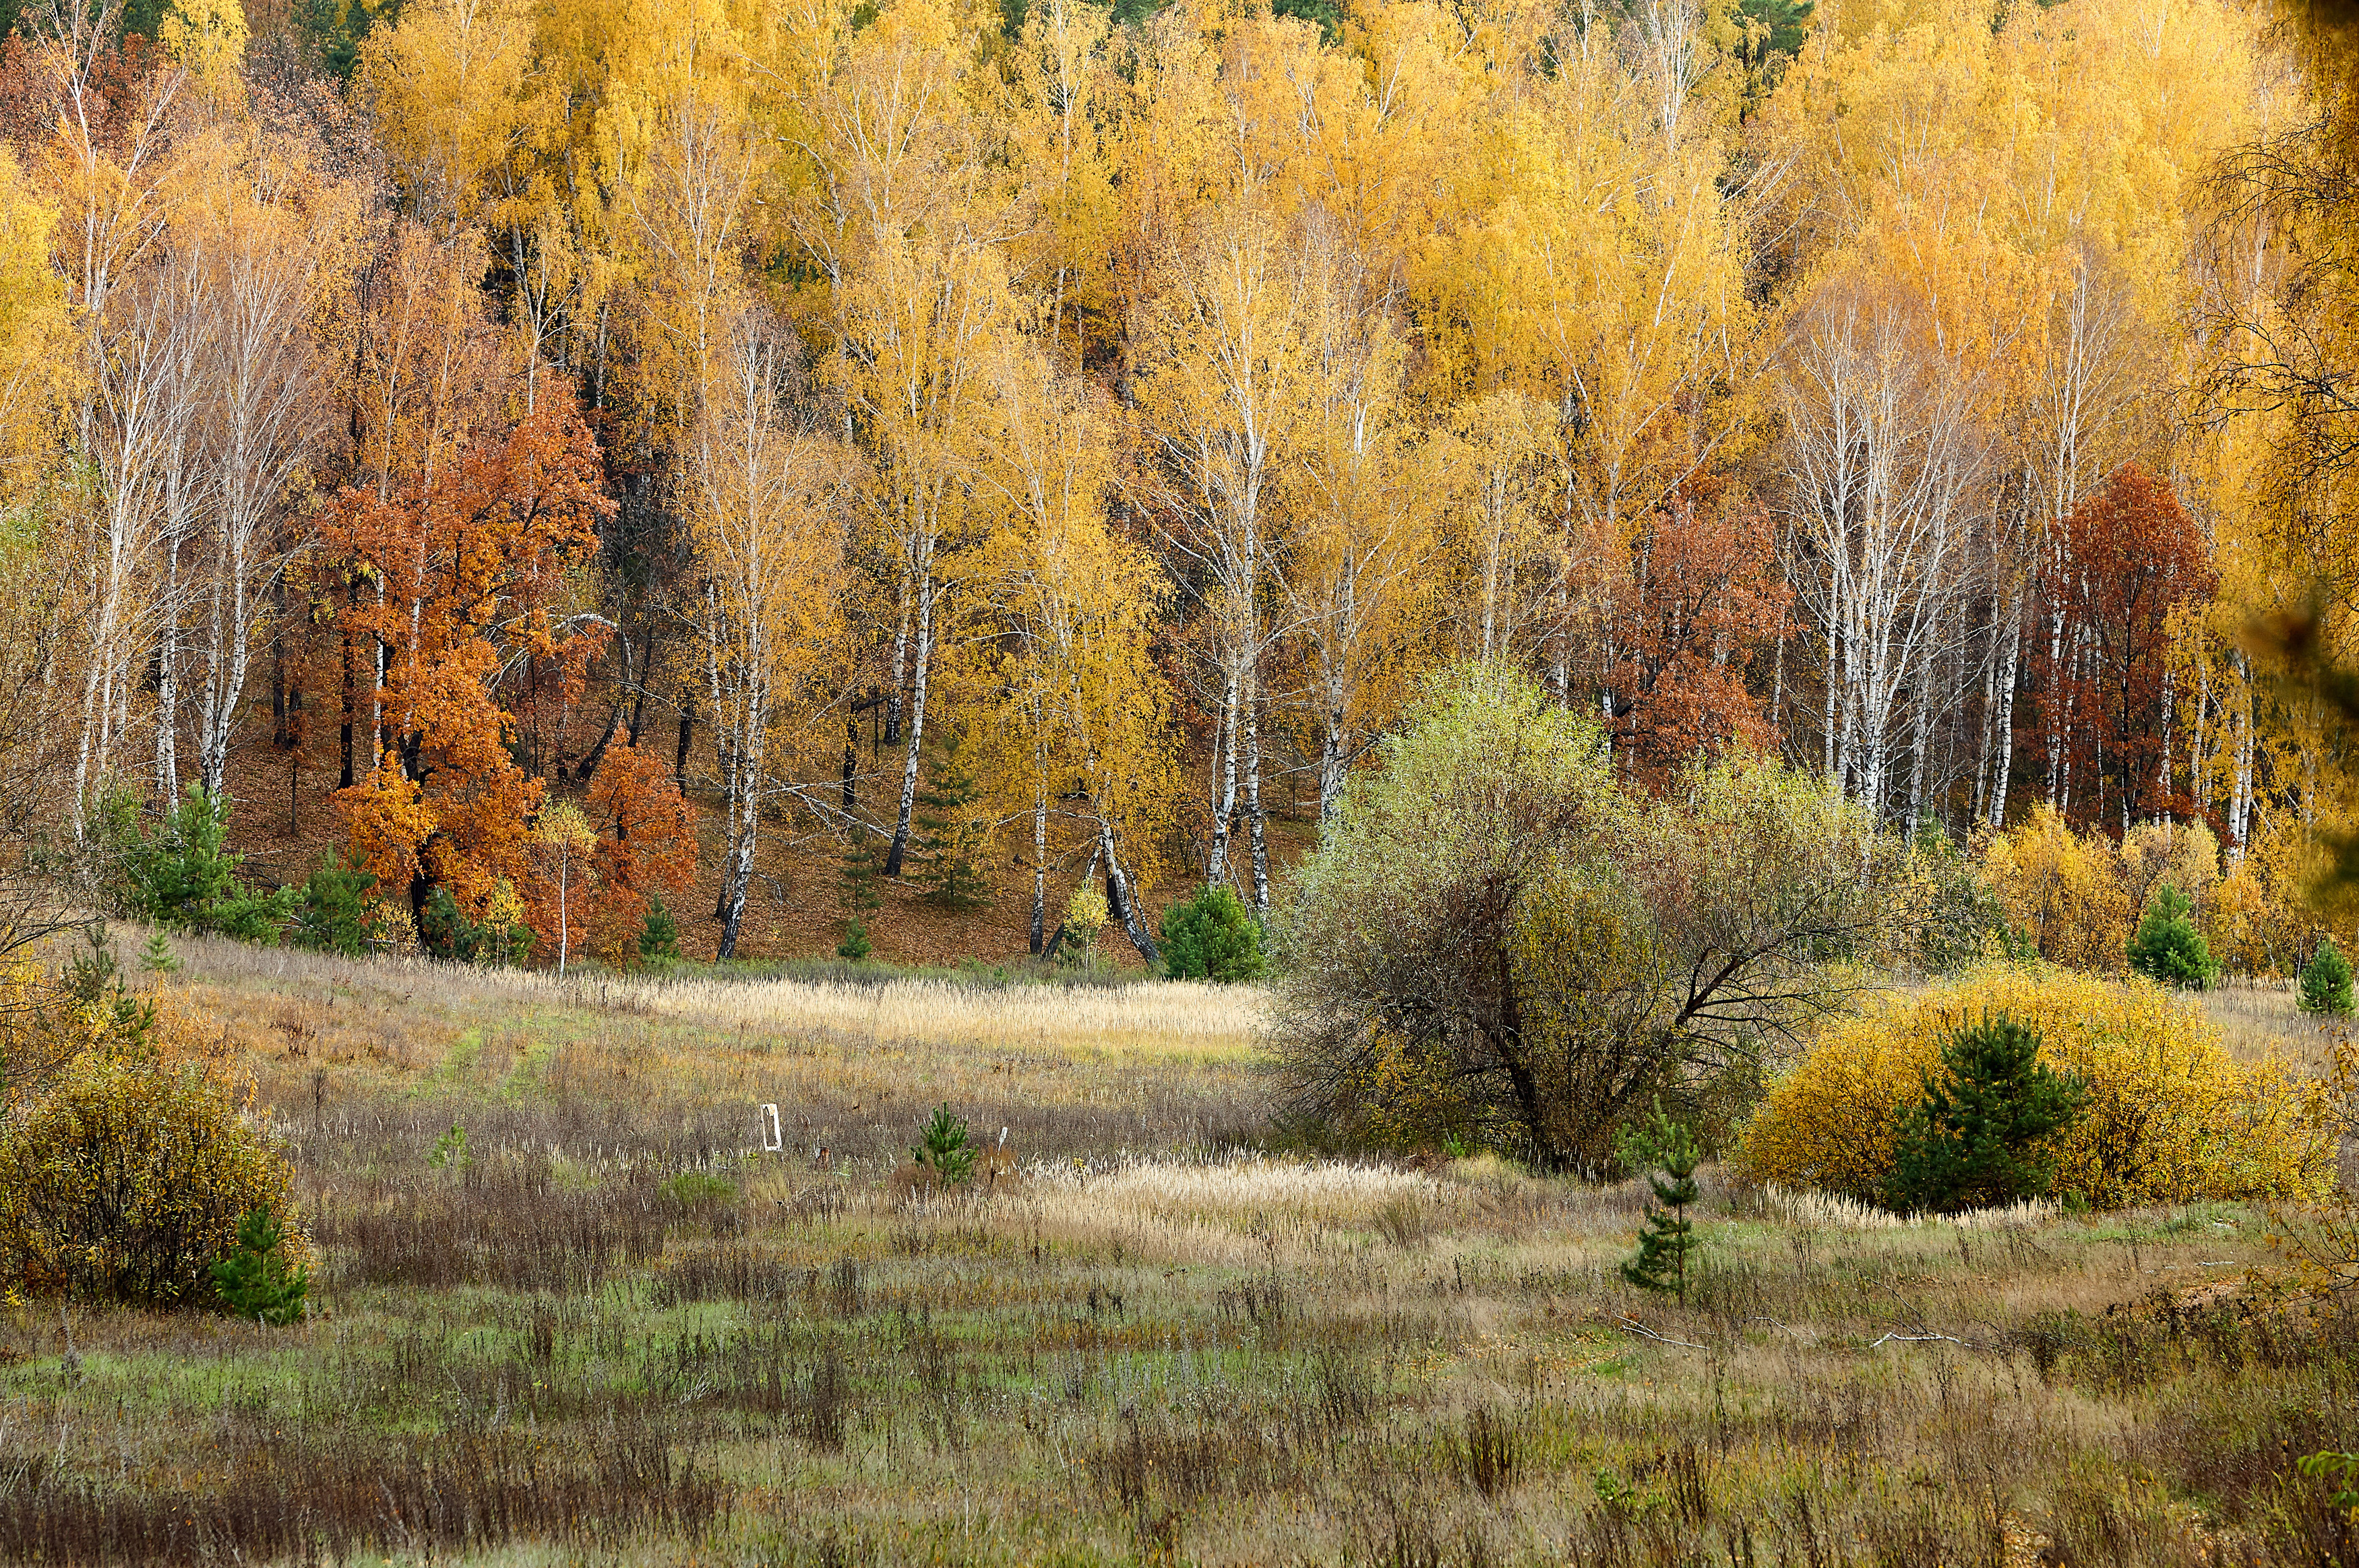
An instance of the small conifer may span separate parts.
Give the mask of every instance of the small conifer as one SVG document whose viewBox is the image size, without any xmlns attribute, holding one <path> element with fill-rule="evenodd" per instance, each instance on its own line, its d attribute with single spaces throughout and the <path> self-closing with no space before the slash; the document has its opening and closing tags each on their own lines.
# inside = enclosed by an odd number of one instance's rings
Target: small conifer
<svg viewBox="0 0 2359 1568">
<path fill-rule="evenodd" d="M 285 1325 L 301 1315 L 308 1289 L 308 1271 L 288 1261 L 283 1225 L 266 1207 L 249 1210 L 240 1221 L 235 1249 L 212 1268 L 216 1295 L 233 1314 L 274 1325 Z"/>
<path fill-rule="evenodd" d="M 1650 1119 L 1625 1131 L 1619 1142 L 1624 1163 L 1646 1175 L 1654 1200 L 1647 1207 L 1636 1256 L 1622 1263 L 1621 1273 L 1628 1282 L 1652 1292 L 1672 1295 L 1684 1304 L 1690 1255 L 1699 1244 L 1687 1212 L 1701 1194 L 1693 1174 L 1702 1152 L 1688 1129 L 1673 1121 L 1657 1102 Z"/>
<path fill-rule="evenodd" d="M 1940 1069 L 1924 1077 L 1924 1099 L 1901 1129 L 1886 1195 L 1888 1206 L 1899 1211 L 1953 1213 L 1972 1208 L 2001 1206 L 2048 1193 L 2055 1174 L 2048 1141 L 2076 1120 L 2087 1096 L 2082 1085 L 2038 1063 L 2039 1036 L 2002 1013 L 1952 1031 L 1940 1046 Z"/>
<path fill-rule="evenodd" d="M 2299 977 L 2299 1006 L 2306 1011 L 2338 1017 L 2350 1015 L 2354 1005 L 2352 972 L 2348 962 L 2331 935 L 2321 939 L 2309 964 L 2303 968 Z"/>
</svg>

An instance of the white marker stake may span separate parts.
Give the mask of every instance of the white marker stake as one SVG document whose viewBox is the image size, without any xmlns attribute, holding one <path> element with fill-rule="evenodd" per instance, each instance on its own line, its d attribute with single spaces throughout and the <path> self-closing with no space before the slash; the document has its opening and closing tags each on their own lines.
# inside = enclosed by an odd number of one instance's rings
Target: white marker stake
<svg viewBox="0 0 2359 1568">
<path fill-rule="evenodd" d="M 782 1133 L 777 1106 L 773 1103 L 765 1103 L 760 1107 L 763 1121 L 764 1148 L 766 1152 L 783 1152 Z"/>
</svg>

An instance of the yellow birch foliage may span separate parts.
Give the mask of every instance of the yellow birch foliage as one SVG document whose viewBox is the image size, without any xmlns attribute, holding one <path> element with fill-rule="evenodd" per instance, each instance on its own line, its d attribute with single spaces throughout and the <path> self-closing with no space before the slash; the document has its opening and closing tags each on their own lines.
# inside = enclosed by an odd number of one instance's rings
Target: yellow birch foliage
<svg viewBox="0 0 2359 1568">
<path fill-rule="evenodd" d="M 1773 1088 L 1744 1137 L 1738 1162 L 1756 1179 L 1875 1201 L 1888 1174 L 1901 1122 L 1922 1099 L 1924 1076 L 1936 1068 L 1942 1039 L 1962 1025 L 2002 1012 L 2038 1031 L 2045 1065 L 2082 1080 L 2090 1097 L 2081 1119 L 2059 1141 L 2057 1187 L 2101 1208 L 2195 1200 L 2315 1196 L 2332 1181 L 2333 1144 L 2314 1087 L 2275 1059 L 2246 1067 L 2234 1062 L 2198 1004 L 2144 979 L 2119 982 L 2038 968 L 1997 968 L 1903 998 L 1831 1028 Z"/>
</svg>

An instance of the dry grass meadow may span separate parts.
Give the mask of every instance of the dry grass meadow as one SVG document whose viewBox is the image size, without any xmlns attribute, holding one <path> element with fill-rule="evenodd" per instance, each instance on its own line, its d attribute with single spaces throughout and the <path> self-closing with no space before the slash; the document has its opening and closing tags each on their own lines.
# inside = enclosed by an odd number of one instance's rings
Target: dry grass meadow
<svg viewBox="0 0 2359 1568">
<path fill-rule="evenodd" d="M 1907 1223 L 1802 1193 L 1710 1191 L 1704 1274 L 1684 1309 L 1620 1281 L 1641 1201 L 1636 1188 L 1535 1180 L 1494 1162 L 1395 1165 L 1296 1159 L 1270 1146 L 1254 993 L 1155 984 L 1123 988 L 802 982 L 647 984 L 408 967 L 192 942 L 165 1005 L 202 1027 L 275 1113 L 297 1162 L 318 1266 L 312 1319 L 277 1331 L 201 1316 L 10 1305 L 0 1342 L 0 1559 L 67 1563 L 897 1563 L 1870 1564 L 2354 1564 L 2359 1539 L 2292 1457 L 2359 1444 L 2359 1314 L 2273 1289 L 2264 1214 L 2228 1205 L 2075 1217 L 2036 1206 L 1966 1225 Z M 934 1195 L 900 1169 L 926 1111 L 947 1100 L 993 1148 L 973 1190 Z M 2307 1038 L 2281 992 L 2216 999 L 2242 1049 Z M 779 1104 L 788 1150 L 759 1152 L 755 1107 Z M 458 1124 L 467 1160 L 429 1162 Z"/>
</svg>

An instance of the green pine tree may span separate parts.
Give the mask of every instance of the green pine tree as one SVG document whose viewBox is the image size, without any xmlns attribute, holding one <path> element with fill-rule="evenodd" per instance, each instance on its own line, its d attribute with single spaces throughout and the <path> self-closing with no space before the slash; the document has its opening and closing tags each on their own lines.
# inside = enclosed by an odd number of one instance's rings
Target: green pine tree
<svg viewBox="0 0 2359 1568">
<path fill-rule="evenodd" d="M 2191 919 L 2191 904 L 2178 889 L 2168 885 L 2158 888 L 2127 947 L 2128 961 L 2132 969 L 2169 985 L 2204 989 L 2216 979 L 2219 967 Z"/>
<path fill-rule="evenodd" d="M 2049 1192 L 2055 1174 L 2048 1141 L 2074 1123 L 2085 1103 L 2086 1090 L 2078 1081 L 2056 1074 L 2038 1061 L 2038 1033 L 2002 1013 L 1954 1030 L 1940 1044 L 1940 1071 L 1924 1076 L 1924 1100 L 1903 1124 L 1886 1191 L 1886 1205 L 1897 1211 L 1952 1213 L 1978 1207 L 2002 1206 Z"/>
<path fill-rule="evenodd" d="M 854 823 L 841 862 L 838 876 L 838 903 L 844 914 L 843 936 L 837 948 L 838 956 L 856 962 L 865 958 L 871 950 L 866 920 L 883 907 L 880 885 L 881 865 L 876 836 L 863 825 Z"/>
<path fill-rule="evenodd" d="M 1701 1194 L 1693 1174 L 1702 1152 L 1688 1129 L 1671 1120 L 1657 1102 L 1650 1119 L 1621 1135 L 1619 1152 L 1625 1163 L 1646 1175 L 1655 1201 L 1647 1207 L 1636 1256 L 1620 1265 L 1626 1281 L 1655 1292 L 1671 1294 L 1684 1304 L 1689 1259 L 1698 1243 L 1688 1210 Z"/>
<path fill-rule="evenodd" d="M 288 1325 L 301 1315 L 308 1289 L 308 1270 L 291 1264 L 286 1253 L 286 1238 L 281 1222 L 266 1208 L 250 1210 L 240 1221 L 236 1247 L 230 1255 L 213 1265 L 212 1271 L 217 1296 L 233 1314 L 274 1325 Z"/>
<path fill-rule="evenodd" d="M 371 936 L 368 896 L 377 881 L 374 873 L 348 865 L 338 852 L 332 851 L 323 863 L 313 871 L 302 887 L 295 915 L 294 939 L 303 946 L 349 957 L 359 957 L 367 949 Z"/>
<path fill-rule="evenodd" d="M 2299 1001 L 2302 1011 L 2339 1017 L 2350 1015 L 2354 1003 L 2351 967 L 2332 936 L 2323 937 L 2309 964 L 2300 970 Z"/>
<path fill-rule="evenodd" d="M 141 956 L 141 968 L 145 971 L 160 975 L 177 973 L 182 967 L 181 961 L 177 957 L 163 930 L 159 928 L 153 932 Z"/>
<path fill-rule="evenodd" d="M 962 739 L 953 734 L 937 758 L 929 786 L 919 794 L 914 816 L 919 861 L 917 877 L 929 901 L 953 909 L 973 908 L 986 902 L 989 891 L 975 864 L 987 835 L 974 810 L 982 791 L 962 758 Z"/>
<path fill-rule="evenodd" d="M 1167 973 L 1172 979 L 1205 979 L 1225 983 L 1259 979 L 1265 967 L 1260 927 L 1233 891 L 1224 885 L 1205 887 L 1190 900 L 1167 907 L 1161 920 L 1162 953 Z"/>
<path fill-rule="evenodd" d="M 953 1114 L 946 1103 L 939 1107 L 921 1133 L 920 1142 L 911 1148 L 913 1161 L 921 1167 L 932 1170 L 943 1185 L 956 1186 L 969 1181 L 978 1152 L 970 1143 L 968 1123 Z"/>
<path fill-rule="evenodd" d="M 229 798 L 197 786 L 190 790 L 150 834 L 134 828 L 117 850 L 121 869 L 116 901 L 126 914 L 174 929 L 275 944 L 298 896 L 292 889 L 260 893 L 247 888 L 237 875 L 244 857 L 226 849 L 226 827 L 230 812 Z"/>
<path fill-rule="evenodd" d="M 652 964 L 667 963 L 680 958 L 678 923 L 658 894 L 650 892 L 637 945 L 641 961 Z"/>
</svg>

